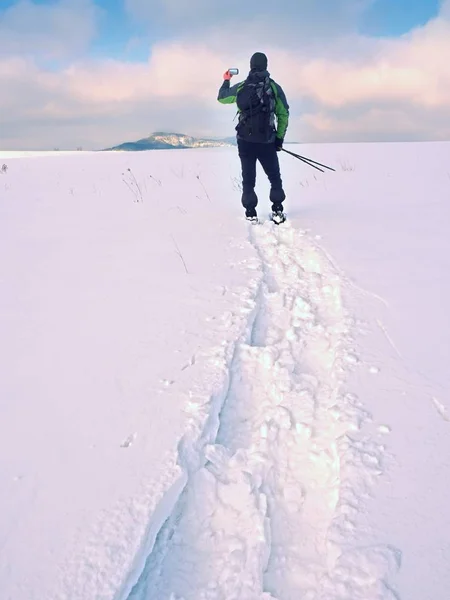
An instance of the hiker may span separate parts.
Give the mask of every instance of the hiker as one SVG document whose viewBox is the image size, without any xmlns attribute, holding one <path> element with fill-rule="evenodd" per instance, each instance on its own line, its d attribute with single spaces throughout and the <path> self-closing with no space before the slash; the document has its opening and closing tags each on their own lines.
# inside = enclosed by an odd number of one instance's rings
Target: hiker
<svg viewBox="0 0 450 600">
<path fill-rule="evenodd" d="M 272 220 L 278 224 L 284 222 L 286 218 L 283 212 L 283 202 L 286 196 L 283 189 L 277 152 L 282 150 L 289 119 L 289 106 L 282 88 L 269 77 L 267 56 L 257 51 L 251 58 L 249 75 L 245 81 L 230 87 L 232 74 L 228 71 L 223 75 L 224 80 L 218 95 L 218 101 L 223 104 L 231 104 L 237 102 L 239 121 L 236 127 L 238 150 L 241 162 L 243 183 L 242 204 L 245 209 L 246 218 L 254 223 L 258 221 L 256 208 L 259 201 L 254 189 L 256 182 L 256 161 L 259 160 L 271 184 L 270 199 L 272 206 Z"/>
</svg>

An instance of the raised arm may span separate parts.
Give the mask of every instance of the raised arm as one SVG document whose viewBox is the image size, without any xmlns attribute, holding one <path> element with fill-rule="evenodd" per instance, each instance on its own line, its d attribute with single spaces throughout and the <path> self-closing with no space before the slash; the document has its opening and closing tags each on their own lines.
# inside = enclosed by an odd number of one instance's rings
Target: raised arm
<svg viewBox="0 0 450 600">
<path fill-rule="evenodd" d="M 219 90 L 218 97 L 218 101 L 223 104 L 231 104 L 236 102 L 236 97 L 239 87 L 242 84 L 240 83 L 231 86 L 229 80 L 225 79 L 222 85 Z"/>
</svg>

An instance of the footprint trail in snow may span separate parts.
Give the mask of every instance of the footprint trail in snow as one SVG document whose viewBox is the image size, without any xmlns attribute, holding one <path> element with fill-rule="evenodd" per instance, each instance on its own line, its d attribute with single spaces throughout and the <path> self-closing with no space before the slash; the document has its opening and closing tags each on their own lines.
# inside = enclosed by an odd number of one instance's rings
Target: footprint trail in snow
<svg viewBox="0 0 450 600">
<path fill-rule="evenodd" d="M 287 225 L 277 228 L 270 223 L 250 228 L 251 240 L 259 255 L 263 270 L 250 337 L 237 344 L 229 374 L 230 386 L 220 414 L 220 424 L 215 443 L 206 447 L 204 466 L 190 474 L 184 491 L 173 512 L 160 531 L 144 569 L 127 600 L 347 600 L 393 600 L 397 597 L 389 585 L 399 565 L 398 553 L 387 547 L 360 547 L 352 522 L 359 510 L 359 495 L 380 472 L 382 450 L 369 440 L 355 437 L 366 416 L 358 400 L 343 389 L 347 370 L 355 367 L 350 342 L 352 320 L 346 313 L 341 300 L 342 279 L 320 248 L 306 234 Z"/>
</svg>

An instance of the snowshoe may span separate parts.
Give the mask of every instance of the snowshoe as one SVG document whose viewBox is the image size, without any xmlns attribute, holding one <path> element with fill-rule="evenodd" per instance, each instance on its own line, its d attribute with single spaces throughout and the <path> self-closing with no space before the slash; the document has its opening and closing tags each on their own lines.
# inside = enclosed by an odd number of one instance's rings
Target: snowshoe
<svg viewBox="0 0 450 600">
<path fill-rule="evenodd" d="M 284 223 L 286 220 L 286 215 L 282 212 L 284 211 L 273 211 L 271 216 L 271 220 L 276 224 L 278 225 Z"/>
<path fill-rule="evenodd" d="M 246 216 L 246 220 L 253 224 L 258 224 L 259 222 L 259 220 L 257 216 Z"/>
</svg>

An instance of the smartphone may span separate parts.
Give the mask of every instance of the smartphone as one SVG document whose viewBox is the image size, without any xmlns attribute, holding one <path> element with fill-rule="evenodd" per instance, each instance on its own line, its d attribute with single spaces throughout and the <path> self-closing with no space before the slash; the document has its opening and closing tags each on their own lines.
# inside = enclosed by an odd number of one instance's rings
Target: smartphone
<svg viewBox="0 0 450 600">
<path fill-rule="evenodd" d="M 237 68 L 231 68 L 227 71 L 229 71 L 230 75 L 238 75 L 239 73 L 239 69 Z"/>
</svg>

